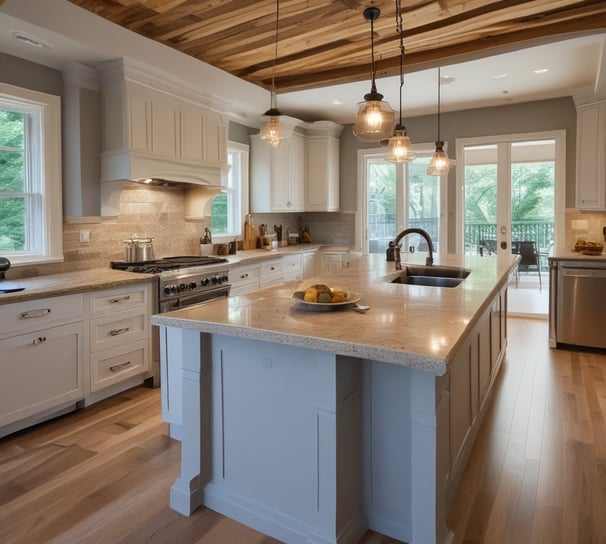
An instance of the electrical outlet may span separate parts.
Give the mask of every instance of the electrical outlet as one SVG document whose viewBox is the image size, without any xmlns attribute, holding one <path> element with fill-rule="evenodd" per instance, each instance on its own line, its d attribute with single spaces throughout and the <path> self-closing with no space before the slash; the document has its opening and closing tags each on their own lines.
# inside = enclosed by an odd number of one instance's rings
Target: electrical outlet
<svg viewBox="0 0 606 544">
<path fill-rule="evenodd" d="M 80 230 L 80 243 L 90 243 L 90 231 L 88 230 Z"/>
</svg>

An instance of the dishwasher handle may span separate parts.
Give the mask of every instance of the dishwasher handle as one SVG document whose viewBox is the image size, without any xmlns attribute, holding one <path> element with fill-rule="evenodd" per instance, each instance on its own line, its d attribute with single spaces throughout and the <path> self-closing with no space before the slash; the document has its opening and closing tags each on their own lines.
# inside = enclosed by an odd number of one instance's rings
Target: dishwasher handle
<svg viewBox="0 0 606 544">
<path fill-rule="evenodd" d="M 559 270 L 561 275 L 567 277 L 590 278 L 606 278 L 606 268 L 597 268 L 563 267 Z"/>
</svg>

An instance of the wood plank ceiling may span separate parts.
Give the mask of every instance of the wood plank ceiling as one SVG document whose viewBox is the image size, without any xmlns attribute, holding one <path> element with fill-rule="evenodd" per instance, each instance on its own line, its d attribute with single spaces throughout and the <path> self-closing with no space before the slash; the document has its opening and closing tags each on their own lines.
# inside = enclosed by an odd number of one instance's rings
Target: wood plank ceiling
<svg viewBox="0 0 606 544">
<path fill-rule="evenodd" d="M 606 0 L 402 0 L 406 72 L 462 61 L 606 29 Z M 74 4 L 128 29 L 180 51 L 262 87 L 271 89 L 272 65 L 275 52 L 276 0 L 69 0 Z M 370 26 L 361 13 L 371 4 L 381 9 L 381 16 L 374 24 L 377 77 L 396 75 L 399 71 L 399 50 L 395 18 L 396 0 L 281 0 L 276 68 L 277 93 L 370 79 Z"/>
</svg>

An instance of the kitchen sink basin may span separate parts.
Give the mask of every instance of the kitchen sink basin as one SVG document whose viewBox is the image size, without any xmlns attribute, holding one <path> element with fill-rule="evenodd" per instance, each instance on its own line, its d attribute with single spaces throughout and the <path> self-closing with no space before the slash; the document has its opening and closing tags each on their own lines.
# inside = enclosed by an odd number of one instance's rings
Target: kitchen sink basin
<svg viewBox="0 0 606 544">
<path fill-rule="evenodd" d="M 428 266 L 406 266 L 396 277 L 389 280 L 392 283 L 452 288 L 457 286 L 465 280 L 471 271 L 468 269 L 455 267 L 437 266 L 430 265 Z"/>
</svg>

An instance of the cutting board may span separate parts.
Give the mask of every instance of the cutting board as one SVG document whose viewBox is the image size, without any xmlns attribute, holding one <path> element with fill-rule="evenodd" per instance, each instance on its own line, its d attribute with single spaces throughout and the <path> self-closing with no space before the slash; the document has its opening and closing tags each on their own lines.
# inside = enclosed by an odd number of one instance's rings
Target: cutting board
<svg viewBox="0 0 606 544">
<path fill-rule="evenodd" d="M 244 228 L 244 240 L 243 244 L 245 250 L 250 249 L 256 249 L 256 233 L 255 229 L 253 225 L 245 221 Z"/>
</svg>

